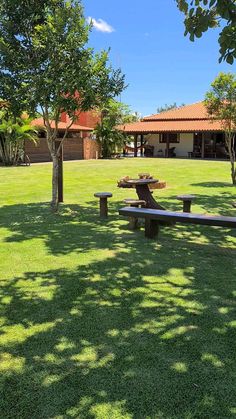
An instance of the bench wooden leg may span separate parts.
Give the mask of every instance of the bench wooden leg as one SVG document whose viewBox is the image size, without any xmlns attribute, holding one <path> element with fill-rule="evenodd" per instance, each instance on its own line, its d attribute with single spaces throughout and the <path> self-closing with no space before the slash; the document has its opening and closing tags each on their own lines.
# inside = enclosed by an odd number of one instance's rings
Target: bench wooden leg
<svg viewBox="0 0 236 419">
<path fill-rule="evenodd" d="M 153 239 L 151 238 L 153 238 L 157 237 L 159 232 L 159 224 L 157 220 L 147 219 L 145 219 L 145 237 Z"/>
</svg>

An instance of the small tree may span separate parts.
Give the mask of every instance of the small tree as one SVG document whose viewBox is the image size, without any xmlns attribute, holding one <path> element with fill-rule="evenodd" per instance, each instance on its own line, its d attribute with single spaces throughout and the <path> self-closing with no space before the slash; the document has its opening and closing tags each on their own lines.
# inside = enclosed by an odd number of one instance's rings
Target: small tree
<svg viewBox="0 0 236 419">
<path fill-rule="evenodd" d="M 235 149 L 236 141 L 235 143 L 236 125 L 236 76 L 230 73 L 226 74 L 221 72 L 218 77 L 214 81 L 211 86 L 213 87 L 206 95 L 205 100 L 205 104 L 208 112 L 212 119 L 220 121 L 225 132 L 225 138 L 228 151 L 230 159 L 231 167 L 231 174 L 232 182 L 235 186 L 236 182 L 236 177 L 235 158 L 236 154 Z"/>
<path fill-rule="evenodd" d="M 48 147 L 53 161 L 52 190 L 52 208 L 55 212 L 58 207 L 58 169 L 60 149 L 67 135 L 69 129 L 76 117 L 76 111 L 86 111 L 121 93 L 124 88 L 124 77 L 119 70 L 115 71 L 108 65 L 108 53 L 103 51 L 99 54 L 94 54 L 93 50 L 87 46 L 88 39 L 91 26 L 87 24 L 83 14 L 83 9 L 80 0 L 70 0 L 66 1 L 58 0 L 33 0 L 25 2 L 21 0 L 2 0 L 0 4 L 0 95 L 11 103 L 11 107 L 15 113 L 20 113 L 22 109 L 33 115 L 39 109 L 43 117 Z M 67 112 L 71 119 L 58 148 L 57 146 L 58 126 L 62 110 Z M 55 129 L 52 129 L 51 120 L 55 121 Z"/>
<path fill-rule="evenodd" d="M 220 61 L 225 60 L 230 64 L 232 64 L 236 57 L 236 4 L 235 0 L 176 0 L 178 7 L 185 15 L 185 29 L 186 27 L 185 35 L 189 34 L 191 42 L 195 40 L 195 37 L 200 38 L 204 32 L 211 28 L 221 27 L 222 29 L 219 36 L 220 54 Z"/>
<path fill-rule="evenodd" d="M 157 113 L 160 113 L 165 112 L 171 110 L 178 109 L 180 107 L 184 106 L 184 104 L 179 105 L 178 106 L 176 102 L 175 102 L 171 104 L 166 104 L 163 106 L 157 108 Z"/>
<path fill-rule="evenodd" d="M 137 120 L 137 114 L 131 114 L 130 110 L 128 106 L 115 100 L 110 99 L 106 104 L 100 108 L 101 116 L 101 120 L 97 125 L 94 131 L 96 135 L 97 141 L 101 144 L 102 156 L 104 158 L 108 158 L 119 149 L 123 147 L 126 139 L 126 135 L 118 129 L 118 126 L 129 122 L 133 122 Z"/>
<path fill-rule="evenodd" d="M 0 159 L 4 165 L 8 166 L 12 165 L 16 165 L 22 158 L 24 154 L 24 144 L 25 140 L 29 140 L 37 143 L 37 135 L 38 131 L 37 128 L 31 125 L 31 119 L 23 116 L 22 117 L 14 118 L 9 111 L 10 110 L 0 111 Z"/>
</svg>

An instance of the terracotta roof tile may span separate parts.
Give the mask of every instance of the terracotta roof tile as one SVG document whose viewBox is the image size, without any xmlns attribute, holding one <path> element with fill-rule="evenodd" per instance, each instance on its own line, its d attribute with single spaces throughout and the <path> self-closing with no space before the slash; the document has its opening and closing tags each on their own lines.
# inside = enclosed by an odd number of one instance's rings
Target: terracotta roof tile
<svg viewBox="0 0 236 419">
<path fill-rule="evenodd" d="M 166 120 L 167 121 L 146 121 L 148 122 L 143 121 L 134 123 L 127 124 L 123 126 L 119 126 L 119 129 L 124 132 L 132 134 L 139 133 L 152 133 L 175 132 L 195 132 L 218 131 L 223 131 L 222 127 L 221 122 L 217 121 L 212 122 L 211 120 L 174 120 L 170 121 Z"/>
<path fill-rule="evenodd" d="M 79 132 L 80 131 L 93 131 L 93 128 L 83 126 L 76 124 L 72 124 L 70 128 L 69 127 L 69 131 Z M 34 126 L 40 127 L 44 127 L 44 123 L 43 118 L 39 118 L 34 120 L 30 123 Z M 65 122 L 59 122 L 58 127 L 59 130 L 61 131 L 65 131 L 69 124 Z M 50 121 L 50 123 L 53 130 L 55 127 L 55 123 L 54 121 Z"/>
<path fill-rule="evenodd" d="M 205 107 L 204 102 L 200 102 L 184 106 L 157 114 L 152 115 L 144 117 L 143 119 L 144 121 L 163 120 L 178 120 L 182 119 L 186 120 L 195 119 L 208 119 L 210 118 Z"/>
</svg>

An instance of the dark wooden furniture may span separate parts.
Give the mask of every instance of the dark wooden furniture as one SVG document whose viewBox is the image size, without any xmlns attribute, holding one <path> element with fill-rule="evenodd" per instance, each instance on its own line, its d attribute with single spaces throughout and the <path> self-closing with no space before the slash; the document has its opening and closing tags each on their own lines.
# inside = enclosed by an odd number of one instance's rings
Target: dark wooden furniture
<svg viewBox="0 0 236 419">
<path fill-rule="evenodd" d="M 145 146 L 144 144 L 144 156 L 147 157 L 153 157 L 154 155 L 154 146 L 146 144 Z"/>
<path fill-rule="evenodd" d="M 108 198 L 112 197 L 112 193 L 106 192 L 99 192 L 101 193 L 96 193 L 95 192 L 94 197 L 99 198 L 100 208 L 100 217 L 102 217 L 103 218 L 108 216 L 108 207 L 107 202 Z"/>
<path fill-rule="evenodd" d="M 193 195 L 181 195 L 177 196 L 177 199 L 182 201 L 183 203 L 183 212 L 185 212 L 190 213 L 191 211 L 191 206 L 192 202 L 195 198 L 195 196 Z"/>
<path fill-rule="evenodd" d="M 146 206 L 146 202 L 143 200 L 133 199 L 129 198 L 131 199 L 125 199 L 123 202 L 131 207 L 135 207 L 136 208 L 141 207 L 145 207 Z M 138 218 L 134 217 L 129 217 L 129 228 L 132 230 L 134 230 L 138 228 Z"/>
<path fill-rule="evenodd" d="M 139 200 L 145 201 L 146 203 L 146 208 L 158 209 L 165 210 L 165 208 L 160 205 L 153 197 L 150 191 L 149 186 L 150 185 L 158 182 L 158 180 L 154 179 L 130 179 L 126 181 L 127 187 L 133 187 L 133 185 L 136 189 L 136 192 L 138 196 Z"/>
<path fill-rule="evenodd" d="M 143 208 L 138 208 L 124 207 L 119 210 L 119 214 L 124 216 L 140 218 L 145 218 L 145 236 L 149 238 L 153 238 L 158 235 L 159 227 L 163 222 L 178 223 L 192 224 L 205 225 L 216 226 L 230 228 L 236 228 L 236 217 L 231 217 L 206 215 L 187 213 L 173 212 L 160 210 L 156 210 Z"/>
</svg>

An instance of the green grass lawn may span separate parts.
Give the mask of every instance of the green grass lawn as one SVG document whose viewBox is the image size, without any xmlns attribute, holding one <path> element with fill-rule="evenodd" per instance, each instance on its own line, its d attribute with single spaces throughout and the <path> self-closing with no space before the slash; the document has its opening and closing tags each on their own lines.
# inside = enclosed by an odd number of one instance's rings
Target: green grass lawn
<svg viewBox="0 0 236 419">
<path fill-rule="evenodd" d="M 126 175 L 136 177 L 139 172 L 149 172 L 158 178 L 167 181 L 167 188 L 153 193 L 167 209 L 181 210 L 181 203 L 175 197 L 181 193 L 195 193 L 197 198 L 193 206 L 194 212 L 236 215 L 231 203 L 236 197 L 236 187 L 231 187 L 229 162 L 159 159 L 124 159 L 126 160 L 65 162 L 65 201 L 58 215 L 51 215 L 48 205 L 50 198 L 51 164 L 44 164 L 14 168 L 0 168 L 0 268 L 1 290 L 0 370 L 1 376 L 0 418 L 39 419 L 89 418 L 104 419 L 193 419 L 236 418 L 236 232 L 228 229 L 183 225 L 161 229 L 158 241 L 146 239 L 142 230 L 135 232 L 128 231 L 126 220 L 119 217 L 117 211 L 124 198 L 136 196 L 134 191 L 116 188 L 117 179 Z M 100 191 L 111 191 L 110 216 L 106 222 L 98 218 L 98 204 L 92 194 Z"/>
</svg>

